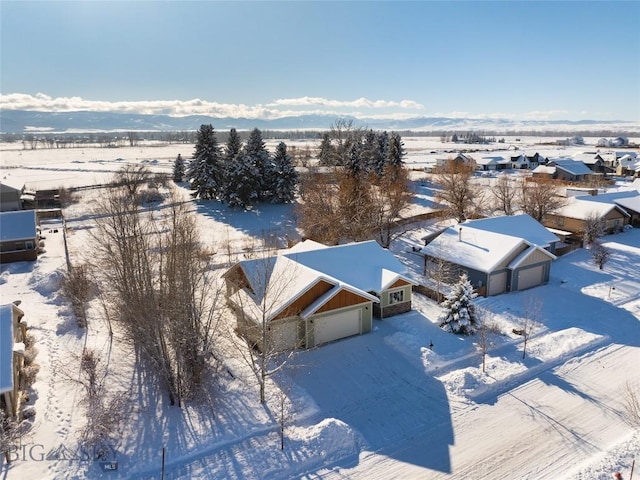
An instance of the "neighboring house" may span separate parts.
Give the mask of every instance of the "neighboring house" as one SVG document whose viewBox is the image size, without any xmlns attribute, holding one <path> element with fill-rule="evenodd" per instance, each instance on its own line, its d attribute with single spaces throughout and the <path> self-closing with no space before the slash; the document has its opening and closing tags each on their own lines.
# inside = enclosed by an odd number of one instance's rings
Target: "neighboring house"
<svg viewBox="0 0 640 480">
<path fill-rule="evenodd" d="M 26 324 L 23 318 L 24 312 L 14 304 L 0 305 L 0 410 L 4 411 L 7 416 L 14 418 L 18 416 L 19 399 L 20 375 L 24 362 L 24 357 L 26 330 Z"/>
<path fill-rule="evenodd" d="M 543 165 L 547 163 L 547 159 L 543 156 L 536 152 L 534 155 L 527 155 L 526 157 L 529 163 L 529 169 L 533 169 L 540 165 Z"/>
<path fill-rule="evenodd" d="M 596 152 L 582 152 L 584 153 L 577 154 L 572 157 L 575 161 L 580 161 L 586 165 L 591 171 L 595 173 L 599 173 L 603 174 L 609 171 L 605 166 L 604 159 Z"/>
<path fill-rule="evenodd" d="M 529 159 L 525 154 L 522 154 L 518 156 L 511 156 L 510 159 L 510 168 L 515 169 L 528 169 L 530 168 L 530 164 Z"/>
<path fill-rule="evenodd" d="M 634 152 L 631 152 L 624 155 L 616 160 L 616 167 L 615 174 L 621 176 L 631 176 L 635 174 L 637 169 L 640 167 L 640 162 Z"/>
<path fill-rule="evenodd" d="M 484 156 L 477 160 L 476 161 L 476 168 L 483 171 L 502 170 L 511 168 L 511 160 L 505 158 L 501 156 Z"/>
<path fill-rule="evenodd" d="M 536 177 L 540 177 L 569 182 L 582 182 L 587 180 L 595 173 L 581 161 L 569 159 L 550 159 L 546 165 L 541 165 L 534 169 L 532 173 Z"/>
<path fill-rule="evenodd" d="M 6 178 L 0 181 L 0 211 L 4 212 L 7 211 L 14 211 L 22 209 L 22 199 L 21 199 L 25 189 L 24 183 L 17 182 L 11 179 Z"/>
<path fill-rule="evenodd" d="M 440 169 L 447 165 L 448 162 L 452 161 L 455 163 L 464 165 L 474 169 L 476 168 L 476 160 L 469 156 L 462 153 L 458 153 L 455 157 L 451 158 L 452 157 L 446 158 L 436 158 L 436 168 Z"/>
<path fill-rule="evenodd" d="M 268 344 L 268 348 L 283 351 L 299 348 L 307 348 L 354 335 L 372 332 L 373 315 L 383 318 L 410 310 L 413 282 L 402 274 L 406 270 L 391 252 L 381 247 L 374 241 L 347 244 L 329 247 L 307 239 L 282 254 L 262 259 L 244 260 L 231 267 L 224 275 L 226 283 L 228 304 L 237 317 L 238 332 L 258 348 L 263 350 L 263 337 Z M 269 326 L 263 333 L 262 324 Z"/>
<path fill-rule="evenodd" d="M 585 196 L 577 197 L 581 200 L 602 203 L 610 205 L 616 205 L 622 208 L 629 216 L 628 221 L 624 224 L 628 223 L 635 227 L 640 227 L 640 191 L 631 189 L 633 190 L 618 191 L 590 196 Z"/>
<path fill-rule="evenodd" d="M 629 223 L 631 216 L 624 208 L 614 203 L 593 201 L 598 196 L 587 196 L 583 197 L 572 197 L 568 198 L 568 203 L 563 207 L 545 216 L 544 225 L 547 227 L 571 232 L 573 241 L 582 241 L 587 225 L 589 219 L 595 217 L 603 219 L 605 228 L 607 232 L 613 232 L 621 230 L 624 226 Z"/>
<path fill-rule="evenodd" d="M 465 272 L 479 293 L 486 296 L 491 296 L 506 292 L 523 290 L 548 283 L 550 274 L 551 263 L 556 257 L 550 252 L 560 240 L 531 217 L 527 215 L 519 215 L 473 220 L 448 228 L 440 235 L 421 250 L 426 259 L 432 261 L 445 261 L 457 269 L 457 273 Z"/>
<path fill-rule="evenodd" d="M 24 211 L 6 212 L 0 212 L 0 263 L 5 263 L 21 261 L 32 261 L 37 259 L 37 249 L 39 237 L 36 212 L 35 210 L 22 210 Z"/>
</svg>

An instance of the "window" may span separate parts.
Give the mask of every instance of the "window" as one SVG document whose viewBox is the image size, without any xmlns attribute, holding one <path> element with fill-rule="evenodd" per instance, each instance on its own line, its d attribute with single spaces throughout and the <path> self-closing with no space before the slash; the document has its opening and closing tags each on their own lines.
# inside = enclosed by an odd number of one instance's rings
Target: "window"
<svg viewBox="0 0 640 480">
<path fill-rule="evenodd" d="M 404 301 L 404 290 L 397 290 L 399 291 L 394 291 L 389 293 L 389 304 L 393 304 L 400 303 Z"/>
<path fill-rule="evenodd" d="M 34 248 L 34 243 L 30 241 L 26 241 L 28 242 L 25 242 L 25 248 L 26 250 L 30 250 Z"/>
</svg>

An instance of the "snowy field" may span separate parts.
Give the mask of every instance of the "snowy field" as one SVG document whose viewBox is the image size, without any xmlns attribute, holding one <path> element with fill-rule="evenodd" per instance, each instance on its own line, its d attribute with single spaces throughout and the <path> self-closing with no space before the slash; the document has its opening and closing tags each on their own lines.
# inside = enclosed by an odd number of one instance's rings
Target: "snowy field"
<svg viewBox="0 0 640 480">
<path fill-rule="evenodd" d="M 624 404 L 624 390 L 640 391 L 640 228 L 602 239 L 613 255 L 602 271 L 593 265 L 587 250 L 575 251 L 553 262 L 550 284 L 530 290 L 477 300 L 495 326 L 484 373 L 476 337 L 461 337 L 444 332 L 437 325 L 440 306 L 416 294 L 413 312 L 374 322 L 374 332 L 295 354 L 288 367 L 269 383 L 267 408 L 259 404 L 258 391 L 246 366 L 232 355 L 225 361 L 226 374 L 215 380 L 205 395 L 181 409 L 169 406 L 159 387 L 134 367 L 130 352 L 117 341 L 110 345 L 106 327 L 95 310 L 89 312 L 89 329 L 79 329 L 64 298 L 59 294 L 59 281 L 65 270 L 61 222 L 53 220 L 43 224 L 46 251 L 36 262 L 1 265 L 0 284 L 2 304 L 18 299 L 37 343 L 40 371 L 28 403 L 36 408 L 31 429 L 12 456 L 12 465 L 0 468 L 0 478 L 9 480 L 87 478 L 160 479 L 163 447 L 167 479 L 286 479 L 290 478 L 365 479 L 611 479 L 618 470 L 628 480 L 634 460 L 640 477 L 640 425 L 634 425 Z M 34 151 L 2 150 L 2 173 L 39 188 L 103 183 L 124 163 L 145 163 L 155 171 L 168 172 L 177 153 L 188 159 L 193 146 L 176 145 L 164 147 Z M 85 344 L 107 355 L 114 390 L 127 390 L 134 403 L 115 449 L 119 470 L 104 472 L 78 446 L 78 433 L 84 422 L 78 386 L 62 379 Z M 207 239 L 214 247 L 232 239 L 238 247 L 235 256 L 267 230 L 297 235 L 290 206 L 262 206 L 249 212 L 232 211 L 216 202 L 191 202 Z M 78 261 L 91 254 L 87 238 L 94 225 L 91 204 L 100 190 L 87 191 L 66 212 L 70 256 Z M 392 249 L 419 278 L 420 264 L 411 252 L 424 230 L 417 228 L 392 244 Z M 541 307 L 523 358 L 523 339 L 511 331 L 522 327 L 525 311 L 534 299 Z M 281 390 L 289 398 L 284 450 L 279 450 L 278 394 Z M 408 153 L 448 149 L 437 139 L 404 139 Z M 415 200 L 426 205 L 433 199 L 426 192 Z M 538 151 L 533 140 L 522 147 L 527 153 Z M 234 259 L 217 254 L 221 267 Z M 573 152 L 595 149 L 584 145 Z"/>
</svg>

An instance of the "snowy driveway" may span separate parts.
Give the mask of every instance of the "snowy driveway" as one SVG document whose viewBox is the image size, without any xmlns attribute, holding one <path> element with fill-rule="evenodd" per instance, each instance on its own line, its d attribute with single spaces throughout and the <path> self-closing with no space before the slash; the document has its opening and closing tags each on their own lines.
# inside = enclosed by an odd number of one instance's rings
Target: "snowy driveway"
<svg viewBox="0 0 640 480">
<path fill-rule="evenodd" d="M 397 461 L 443 472 L 451 472 L 449 449 L 454 440 L 448 398 L 443 384 L 425 372 L 418 364 L 411 363 L 407 357 L 386 342 L 385 338 L 395 332 L 395 327 L 383 321 L 375 320 L 374 333 L 337 342 L 297 356 L 296 363 L 300 365 L 296 370 L 295 381 L 308 395 L 308 400 L 318 406 L 324 418 L 335 418 L 347 424 L 360 435 L 362 442 L 362 451 L 374 452 Z"/>
</svg>

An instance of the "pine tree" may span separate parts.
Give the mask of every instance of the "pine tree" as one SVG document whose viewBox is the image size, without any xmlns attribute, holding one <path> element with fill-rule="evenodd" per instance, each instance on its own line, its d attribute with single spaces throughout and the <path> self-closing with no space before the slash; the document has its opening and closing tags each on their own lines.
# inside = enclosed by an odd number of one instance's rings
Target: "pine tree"
<svg viewBox="0 0 640 480">
<path fill-rule="evenodd" d="M 403 163 L 403 159 L 406 153 L 404 149 L 404 143 L 403 143 L 400 135 L 396 132 L 392 132 L 389 140 L 387 152 L 386 157 L 386 163 L 394 167 L 401 167 Z"/>
<path fill-rule="evenodd" d="M 210 125 L 202 125 L 196 134 L 196 143 L 193 157 L 189 164 L 186 174 L 186 178 L 190 182 L 194 197 L 199 197 L 203 199 L 215 199 L 219 197 L 224 180 L 223 175 L 223 170 L 220 161 L 220 149 L 214 128 Z"/>
<path fill-rule="evenodd" d="M 295 197 L 295 189 L 298 182 L 298 174 L 295 169 L 290 155 L 288 155 L 285 142 L 280 142 L 277 146 L 273 161 L 273 183 L 271 199 L 272 203 L 292 203 Z"/>
<path fill-rule="evenodd" d="M 385 167 L 387 157 L 388 153 L 389 143 L 389 134 L 385 131 L 378 134 L 377 137 L 377 153 L 375 157 L 375 162 L 372 166 L 372 168 L 378 176 L 381 176 Z"/>
<path fill-rule="evenodd" d="M 240 137 L 235 128 L 231 128 L 227 141 L 225 146 L 224 159 L 227 162 L 234 160 L 238 155 L 242 148 L 242 141 Z"/>
<path fill-rule="evenodd" d="M 227 187 L 224 192 L 224 200 L 231 206 L 246 209 L 258 200 L 259 196 L 259 187 L 258 183 L 259 177 L 257 169 L 254 164 L 252 157 L 245 154 L 240 154 L 234 161 L 230 162 L 227 172 Z"/>
<path fill-rule="evenodd" d="M 258 201 L 270 198 L 271 184 L 273 179 L 272 172 L 272 165 L 269 153 L 263 140 L 261 131 L 255 127 L 250 134 L 248 141 L 243 150 L 243 156 L 252 164 L 255 169 L 256 178 L 254 182 L 256 187 Z"/>
<path fill-rule="evenodd" d="M 353 143 L 348 153 L 345 165 L 345 173 L 349 176 L 353 178 L 361 178 L 366 172 L 362 161 L 361 150 L 362 148 L 360 143 Z"/>
<path fill-rule="evenodd" d="M 376 171 L 379 163 L 381 164 L 378 146 L 378 135 L 372 130 L 370 130 L 365 133 L 363 141 L 361 157 L 362 155 L 362 162 L 367 171 Z"/>
<path fill-rule="evenodd" d="M 318 164 L 321 166 L 330 166 L 334 165 L 334 157 L 335 159 L 334 149 L 331 143 L 331 139 L 329 133 L 325 132 L 323 135 L 322 140 L 320 144 L 318 158 Z"/>
<path fill-rule="evenodd" d="M 183 159 L 179 153 L 174 162 L 173 169 L 173 181 L 177 183 L 184 181 L 185 171 L 185 163 Z"/>
<path fill-rule="evenodd" d="M 440 327 L 449 332 L 457 334 L 471 334 L 475 332 L 476 326 L 476 315 L 475 306 L 472 300 L 477 296 L 465 272 L 460 277 L 457 284 L 453 286 L 452 290 L 441 304 L 444 310 L 443 314 L 439 318 Z"/>
</svg>

